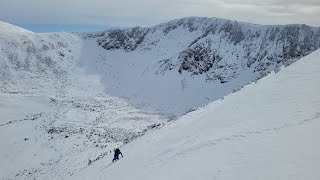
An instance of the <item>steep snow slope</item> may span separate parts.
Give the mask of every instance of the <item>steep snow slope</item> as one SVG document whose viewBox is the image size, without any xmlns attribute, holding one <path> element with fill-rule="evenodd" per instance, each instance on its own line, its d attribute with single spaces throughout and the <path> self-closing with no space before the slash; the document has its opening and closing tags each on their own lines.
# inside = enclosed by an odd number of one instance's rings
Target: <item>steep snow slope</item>
<svg viewBox="0 0 320 180">
<path fill-rule="evenodd" d="M 271 74 L 258 82 L 247 86 L 239 91 L 196 111 L 190 113 L 171 123 L 159 130 L 153 131 L 127 145 L 122 148 L 124 158 L 109 166 L 112 155 L 84 170 L 71 179 L 106 179 L 110 180 L 145 179 L 179 179 L 183 180 L 206 179 L 232 180 L 241 179 L 256 179 L 265 180 L 276 179 L 299 180 L 303 179 L 316 180 L 320 177 L 319 165 L 320 159 L 320 143 L 317 138 L 320 134 L 320 60 L 320 49 L 276 74 Z"/>
<path fill-rule="evenodd" d="M 17 27 L 0 22 L 0 148 L 0 179 L 64 179 L 88 165 L 89 159 L 93 162 L 103 157 L 116 146 L 119 146 L 145 133 L 151 126 L 156 127 L 167 120 L 153 113 L 144 112 L 131 106 L 126 101 L 105 94 L 104 87 L 100 82 L 100 77 L 96 75 L 88 75 L 80 65 L 80 57 L 82 57 L 83 40 L 76 35 L 68 33 L 60 33 L 38 34 L 22 30 Z"/>
<path fill-rule="evenodd" d="M 193 17 L 175 20 L 149 28 L 141 28 L 137 27 L 123 30 L 113 30 L 96 33 L 91 33 L 84 36 L 87 40 L 86 45 L 93 45 L 101 47 L 95 49 L 95 57 L 88 58 L 82 63 L 87 64 L 89 72 L 100 74 L 109 94 L 126 98 L 132 103 L 141 108 L 155 110 L 162 113 L 178 115 L 185 112 L 218 99 L 267 74 L 271 71 L 277 71 L 283 66 L 287 66 L 302 57 L 320 48 L 320 28 L 303 25 L 281 25 L 271 26 L 250 24 L 214 18 L 204 18 Z M 91 54 L 92 49 L 84 48 L 85 53 Z"/>
</svg>

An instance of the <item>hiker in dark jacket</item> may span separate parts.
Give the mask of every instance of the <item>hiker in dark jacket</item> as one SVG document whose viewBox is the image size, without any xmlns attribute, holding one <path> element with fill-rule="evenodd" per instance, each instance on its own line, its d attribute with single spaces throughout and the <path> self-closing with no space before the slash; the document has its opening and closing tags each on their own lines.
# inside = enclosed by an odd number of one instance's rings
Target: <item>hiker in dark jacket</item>
<svg viewBox="0 0 320 180">
<path fill-rule="evenodd" d="M 119 159 L 119 158 L 120 153 L 123 158 L 123 156 L 119 148 L 115 148 L 117 149 L 114 149 L 114 159 L 111 161 L 115 161 Z"/>
</svg>

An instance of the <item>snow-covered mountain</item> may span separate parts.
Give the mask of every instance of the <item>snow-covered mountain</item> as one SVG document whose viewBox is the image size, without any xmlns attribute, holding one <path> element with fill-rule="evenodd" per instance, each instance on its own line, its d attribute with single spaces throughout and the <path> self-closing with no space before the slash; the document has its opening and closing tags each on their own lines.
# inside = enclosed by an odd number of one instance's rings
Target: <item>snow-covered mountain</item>
<svg viewBox="0 0 320 180">
<path fill-rule="evenodd" d="M 42 34 L 12 36 L 2 32 L 3 41 L 7 41 L 2 50 L 2 58 L 7 60 L 1 62 L 1 70 L 0 79 L 12 84 L 12 72 L 16 70 L 21 77 L 26 73 L 38 71 L 38 75 L 41 71 L 52 76 L 65 76 L 72 71 L 75 63 L 86 68 L 86 74 L 98 75 L 104 87 L 104 91 L 111 95 L 125 99 L 136 107 L 150 111 L 154 111 L 168 115 L 178 115 L 190 111 L 224 96 L 239 89 L 243 86 L 262 77 L 273 71 L 279 71 L 281 67 L 289 65 L 304 56 L 320 48 L 320 28 L 303 25 L 277 25 L 271 26 L 250 24 L 215 18 L 206 18 L 192 17 L 175 20 L 148 28 L 142 28 L 138 27 L 83 34 L 79 33 L 70 34 L 66 33 L 55 33 L 46 35 L 44 39 Z M 16 45 L 22 53 L 15 53 Z M 15 51 L 8 50 L 7 46 L 8 46 Z M 47 82 L 49 87 L 53 82 Z"/>
<path fill-rule="evenodd" d="M 104 179 L 113 180 L 144 179 L 161 180 L 166 179 L 189 180 L 199 179 L 203 180 L 212 179 L 226 180 L 253 179 L 268 180 L 272 179 L 291 180 L 299 180 L 303 179 L 316 180 L 320 177 L 319 167 L 320 155 L 320 143 L 317 138 L 320 134 L 320 70 L 320 49 L 276 74 L 273 73 L 260 81 L 246 86 L 241 90 L 196 111 L 190 113 L 168 124 L 159 130 L 150 132 L 122 148 L 124 158 L 111 164 L 112 155 L 100 161 L 70 178 L 75 180 L 84 179 Z"/>
<path fill-rule="evenodd" d="M 243 23 L 221 19 L 192 17 L 180 19 L 148 28 L 135 28 L 119 30 L 113 30 L 96 33 L 89 33 L 85 37 L 88 41 L 98 45 L 102 48 L 97 52 L 93 62 L 92 57 L 87 57 L 89 69 L 100 74 L 108 92 L 113 95 L 123 97 L 139 107 L 155 110 L 165 113 L 180 114 L 220 98 L 240 88 L 244 85 L 256 80 L 273 71 L 278 71 L 281 67 L 289 65 L 304 56 L 320 48 L 320 28 L 303 25 L 279 25 L 271 26 Z M 87 53 L 92 55 L 90 47 Z"/>
<path fill-rule="evenodd" d="M 34 33 L 0 21 L 0 175 L 0 179 L 64 179 L 88 167 L 88 164 L 103 159 L 114 147 L 122 145 L 144 134 L 151 129 L 158 129 L 176 116 L 221 98 L 247 84 L 264 76 L 269 72 L 290 64 L 319 48 L 320 28 L 303 25 L 263 26 L 212 18 L 184 18 L 148 28 L 135 28 L 89 33 Z"/>
</svg>

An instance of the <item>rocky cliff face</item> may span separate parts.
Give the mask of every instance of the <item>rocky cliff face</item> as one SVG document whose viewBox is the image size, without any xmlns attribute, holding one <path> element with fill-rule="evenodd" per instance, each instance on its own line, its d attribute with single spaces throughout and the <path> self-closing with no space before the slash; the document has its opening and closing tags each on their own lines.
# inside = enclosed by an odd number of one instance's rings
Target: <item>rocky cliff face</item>
<svg viewBox="0 0 320 180">
<path fill-rule="evenodd" d="M 148 29 L 146 28 L 142 28 L 136 27 L 131 29 L 125 30 L 112 30 L 107 33 L 103 33 L 99 35 L 100 37 L 98 40 L 99 45 L 106 49 L 107 50 L 119 49 L 123 49 L 127 51 L 132 51 L 136 49 L 139 44 L 143 41 L 144 36 L 148 33 Z"/>
</svg>

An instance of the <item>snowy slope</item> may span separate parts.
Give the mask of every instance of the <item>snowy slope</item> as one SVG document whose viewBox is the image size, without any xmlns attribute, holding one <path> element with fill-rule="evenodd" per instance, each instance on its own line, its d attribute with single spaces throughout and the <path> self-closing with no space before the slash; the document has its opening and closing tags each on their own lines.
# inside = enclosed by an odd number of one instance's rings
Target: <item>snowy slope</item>
<svg viewBox="0 0 320 180">
<path fill-rule="evenodd" d="M 275 74 L 271 74 L 258 82 L 249 85 L 237 92 L 227 96 L 223 99 L 212 103 L 203 108 L 188 114 L 158 130 L 150 132 L 122 148 L 124 158 L 109 166 L 112 155 L 95 164 L 72 177 L 71 179 L 106 179 L 110 180 L 145 179 L 179 179 L 183 180 L 206 179 L 232 180 L 241 179 L 253 179 L 268 180 L 272 179 L 291 180 L 299 180 L 303 179 L 316 180 L 320 177 L 319 165 L 320 157 L 320 143 L 318 139 L 320 131 L 320 60 L 320 51 L 319 50 Z"/>
<path fill-rule="evenodd" d="M 105 92 L 99 76 L 86 74 L 84 68 L 80 66 L 80 59 L 82 55 L 83 41 L 79 36 L 68 33 L 58 33 L 38 34 L 24 31 L 17 27 L 0 22 L 0 137 L 0 179 L 63 179 L 84 167 L 88 166 L 89 159 L 94 162 L 105 156 L 113 147 L 121 145 L 143 134 L 155 124 L 160 124 L 167 120 L 151 112 L 143 112 L 138 109 L 134 108 L 122 99 L 109 96 Z"/>
<path fill-rule="evenodd" d="M 262 77 L 272 71 L 278 71 L 281 67 L 289 65 L 304 56 L 320 48 L 320 28 L 303 25 L 277 25 L 271 26 L 243 23 L 215 18 L 190 17 L 175 20 L 152 27 L 146 28 L 138 27 L 127 29 L 85 34 L 87 48 L 84 48 L 84 54 L 92 54 L 92 48 L 95 44 L 95 57 L 88 57 L 83 62 L 88 68 L 88 72 L 100 74 L 107 92 L 112 95 L 122 97 L 140 108 L 156 111 L 161 113 L 178 115 L 218 99 L 240 88 L 245 85 Z"/>
</svg>

